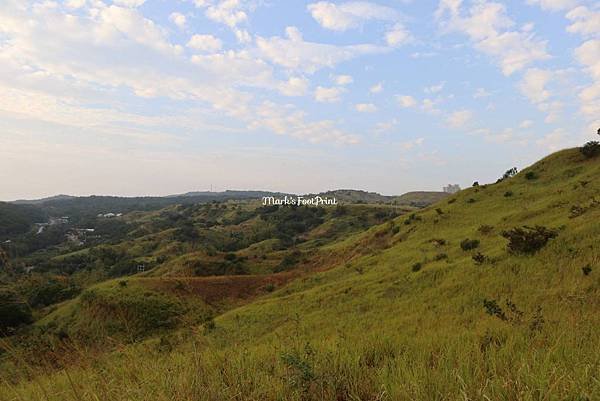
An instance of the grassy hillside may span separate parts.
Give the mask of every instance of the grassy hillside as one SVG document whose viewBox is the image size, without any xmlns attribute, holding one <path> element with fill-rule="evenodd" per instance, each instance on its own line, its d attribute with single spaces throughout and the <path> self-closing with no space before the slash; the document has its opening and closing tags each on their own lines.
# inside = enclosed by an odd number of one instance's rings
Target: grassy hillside
<svg viewBox="0 0 600 401">
<path fill-rule="evenodd" d="M 253 295 L 255 301 L 217 311 L 220 315 L 199 325 L 189 324 L 105 354 L 93 361 L 66 340 L 62 343 L 71 347 L 68 359 L 59 361 L 63 369 L 31 366 L 16 356 L 0 387 L 0 400 L 433 400 L 600 400 L 600 249 L 600 158 L 585 159 L 576 148 L 553 154 L 515 176 L 492 185 L 469 188 L 425 209 L 332 241 L 323 247 L 320 254 L 305 263 L 312 268 L 285 285 L 285 281 Z M 156 279 L 151 291 L 171 297 L 175 290 Z M 57 309 L 57 315 L 85 301 L 83 295 Z M 187 294 L 206 294 L 205 283 Z"/>
</svg>

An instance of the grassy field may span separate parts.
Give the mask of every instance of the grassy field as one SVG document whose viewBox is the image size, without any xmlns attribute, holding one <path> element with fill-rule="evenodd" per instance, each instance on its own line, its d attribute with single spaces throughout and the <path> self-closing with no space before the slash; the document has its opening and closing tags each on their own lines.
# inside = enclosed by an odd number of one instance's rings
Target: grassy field
<svg viewBox="0 0 600 401">
<path fill-rule="evenodd" d="M 289 281 L 277 282 L 267 290 L 254 292 L 250 302 L 222 309 L 203 303 L 203 284 L 181 296 L 173 286 L 131 278 L 125 287 L 114 281 L 87 290 L 78 298 L 62 305 L 46 319 L 74 319 L 81 323 L 73 309 L 101 303 L 110 307 L 122 303 L 121 291 L 135 299 L 128 304 L 137 312 L 126 316 L 124 322 L 139 322 L 135 329 L 144 334 L 107 351 L 81 343 L 62 342 L 69 350 L 58 365 L 31 364 L 9 345 L 6 358 L 11 360 L 0 384 L 0 400 L 105 400 L 109 401 L 144 400 L 532 400 L 600 400 L 600 201 L 600 159 L 585 159 L 576 148 L 556 153 L 516 175 L 497 184 L 470 188 L 417 212 L 328 243 L 321 263 Z M 531 252 L 510 251 L 504 232 L 523 226 L 543 226 L 552 234 L 548 241 L 538 241 Z M 182 317 L 181 324 L 167 325 L 154 332 L 145 323 L 144 307 L 155 305 L 167 311 L 156 318 L 161 321 Z M 182 312 L 176 308 L 184 308 L 192 298 L 197 305 Z M 149 290 L 148 304 L 138 300 Z M 106 320 L 109 315 L 95 314 L 96 320 Z M 216 315 L 205 319 L 206 308 Z"/>
</svg>

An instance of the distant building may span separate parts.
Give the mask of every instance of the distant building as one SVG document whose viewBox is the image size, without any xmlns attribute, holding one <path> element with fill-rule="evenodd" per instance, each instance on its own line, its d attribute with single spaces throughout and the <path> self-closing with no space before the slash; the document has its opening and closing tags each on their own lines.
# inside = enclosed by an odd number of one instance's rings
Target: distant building
<svg viewBox="0 0 600 401">
<path fill-rule="evenodd" d="M 461 189 L 459 185 L 457 184 L 448 184 L 448 186 L 443 187 L 443 191 L 446 193 L 453 194 L 459 192 Z"/>
</svg>

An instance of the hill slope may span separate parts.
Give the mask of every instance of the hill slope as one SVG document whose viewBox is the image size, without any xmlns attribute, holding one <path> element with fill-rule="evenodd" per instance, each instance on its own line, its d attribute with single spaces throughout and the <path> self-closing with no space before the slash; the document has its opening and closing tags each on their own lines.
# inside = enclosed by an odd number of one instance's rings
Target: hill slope
<svg viewBox="0 0 600 401">
<path fill-rule="evenodd" d="M 55 400 L 421 400 L 600 400 L 600 245 L 600 201 L 600 159 L 585 160 L 576 149 L 555 153 L 514 177 L 496 184 L 468 189 L 423 210 L 329 245 L 329 250 L 343 256 L 326 262 L 320 272 L 297 280 L 249 304 L 230 310 L 205 324 L 121 349 L 92 364 L 82 357 L 64 373 L 26 372 L 37 379 L 0 387 L 0 399 Z M 539 228 L 515 230 L 524 226 Z"/>
</svg>

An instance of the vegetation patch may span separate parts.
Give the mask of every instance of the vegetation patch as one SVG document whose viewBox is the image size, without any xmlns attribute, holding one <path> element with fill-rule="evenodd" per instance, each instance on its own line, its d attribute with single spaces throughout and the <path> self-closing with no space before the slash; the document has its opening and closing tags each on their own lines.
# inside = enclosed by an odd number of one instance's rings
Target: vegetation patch
<svg viewBox="0 0 600 401">
<path fill-rule="evenodd" d="M 555 238 L 558 234 L 556 230 L 552 230 L 542 226 L 538 226 L 532 227 L 524 226 L 522 227 L 516 227 L 510 230 L 504 231 L 501 235 L 510 241 L 507 246 L 510 252 L 520 254 L 531 254 L 535 253 L 545 246 L 549 240 Z"/>
<path fill-rule="evenodd" d="M 589 141 L 591 142 L 587 142 L 584 146 L 580 148 L 580 151 L 583 156 L 587 158 L 593 158 L 599 155 L 600 155 L 600 142 L 596 141 Z"/>
<path fill-rule="evenodd" d="M 479 247 L 480 243 L 480 241 L 476 239 L 468 239 L 468 238 L 461 241 L 460 246 L 463 251 L 467 251 L 475 249 Z"/>
</svg>

